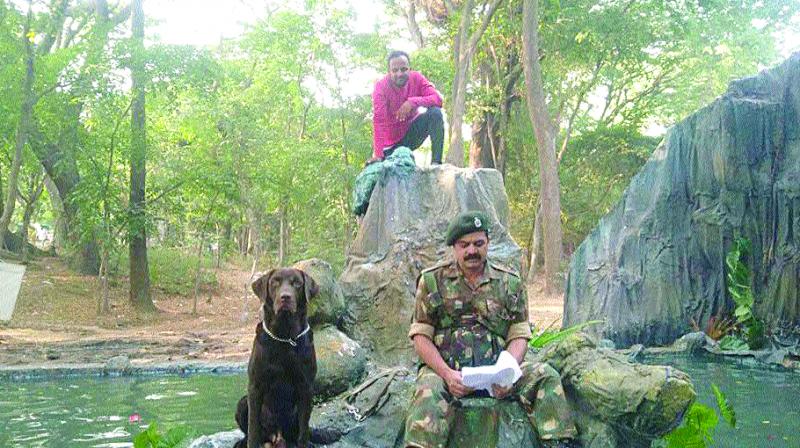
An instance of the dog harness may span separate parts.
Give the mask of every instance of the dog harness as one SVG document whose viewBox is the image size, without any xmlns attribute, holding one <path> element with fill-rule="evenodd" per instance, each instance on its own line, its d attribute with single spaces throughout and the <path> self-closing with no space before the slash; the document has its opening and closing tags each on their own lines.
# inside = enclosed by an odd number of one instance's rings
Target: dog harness
<svg viewBox="0 0 800 448">
<path fill-rule="evenodd" d="M 265 332 L 268 336 L 274 340 L 285 343 L 289 344 L 293 347 L 297 347 L 297 341 L 310 331 L 310 326 L 308 323 L 304 330 L 296 336 L 294 338 L 290 338 L 286 339 L 277 337 L 278 336 L 273 335 L 267 327 L 264 321 L 262 321 L 262 327 Z"/>
</svg>

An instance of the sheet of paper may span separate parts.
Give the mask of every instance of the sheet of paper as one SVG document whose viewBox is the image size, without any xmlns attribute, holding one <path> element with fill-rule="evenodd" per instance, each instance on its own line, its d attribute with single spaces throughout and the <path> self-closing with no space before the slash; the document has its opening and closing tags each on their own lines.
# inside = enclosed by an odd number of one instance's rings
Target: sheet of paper
<svg viewBox="0 0 800 448">
<path fill-rule="evenodd" d="M 505 387 L 513 385 L 522 375 L 520 368 L 515 358 L 508 351 L 503 351 L 499 356 L 497 362 L 493 365 L 474 367 L 466 367 L 462 368 L 462 380 L 465 386 L 475 389 L 484 389 L 490 392 L 493 384 Z"/>
</svg>

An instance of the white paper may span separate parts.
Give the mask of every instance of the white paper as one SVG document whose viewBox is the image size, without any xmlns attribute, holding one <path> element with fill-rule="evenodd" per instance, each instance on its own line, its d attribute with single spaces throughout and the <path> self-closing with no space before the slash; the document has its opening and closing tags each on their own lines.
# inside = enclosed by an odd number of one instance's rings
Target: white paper
<svg viewBox="0 0 800 448">
<path fill-rule="evenodd" d="M 462 381 L 465 386 L 478 390 L 485 389 L 493 396 L 492 389 L 493 384 L 506 388 L 512 385 L 521 377 L 522 373 L 518 363 L 514 357 L 507 351 L 503 351 L 499 356 L 497 362 L 493 365 L 474 367 L 465 367 L 461 369 L 462 377 Z"/>
</svg>

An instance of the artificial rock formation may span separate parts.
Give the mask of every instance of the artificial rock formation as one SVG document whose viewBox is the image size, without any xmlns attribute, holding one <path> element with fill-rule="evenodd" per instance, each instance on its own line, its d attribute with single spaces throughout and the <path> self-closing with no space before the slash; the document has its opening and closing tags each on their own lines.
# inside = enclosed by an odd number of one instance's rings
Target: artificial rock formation
<svg viewBox="0 0 800 448">
<path fill-rule="evenodd" d="M 669 367 L 633 364 L 609 350 L 598 350 L 591 338 L 577 333 L 529 358 L 549 363 L 561 373 L 566 395 L 575 412 L 580 441 L 585 448 L 648 448 L 652 442 L 680 424 L 683 414 L 695 399 L 693 385 L 685 374 Z M 328 446 L 332 448 L 402 448 L 404 419 L 414 385 L 414 372 L 410 369 L 405 376 L 382 376 L 359 394 L 357 400 L 348 403 L 341 397 L 316 406 L 312 415 L 312 426 L 337 429 L 345 434 L 342 439 Z M 539 446 L 534 430 L 518 401 L 487 398 L 468 398 L 460 401 L 460 406 L 456 406 L 453 427 L 447 444 L 448 448 L 510 448 Z M 227 445 L 211 443 L 230 440 L 230 433 L 221 433 L 218 437 L 204 438 L 201 447 L 221 447 Z M 377 412 L 362 422 L 355 421 L 352 411 L 362 412 L 377 401 Z"/>
<path fill-rule="evenodd" d="M 407 362 L 412 359 L 411 344 L 406 336 L 414 306 L 414 295 L 417 279 L 422 269 L 433 265 L 450 254 L 450 248 L 444 245 L 445 231 L 450 220 L 459 213 L 468 210 L 480 210 L 486 213 L 492 221 L 490 259 L 510 267 L 519 266 L 520 250 L 507 231 L 509 211 L 507 198 L 500 173 L 492 169 L 461 169 L 447 165 L 416 169 L 410 173 L 387 169 L 382 172 L 373 191 L 357 236 L 350 248 L 345 269 L 339 280 L 347 303 L 352 305 L 356 339 L 367 344 L 378 361 L 392 364 L 398 361 Z"/>
<path fill-rule="evenodd" d="M 732 82 L 726 94 L 672 128 L 640 172 L 633 179 L 619 203 L 606 215 L 573 255 L 566 290 L 564 324 L 569 325 L 593 319 L 603 319 L 606 323 L 598 328 L 601 334 L 622 346 L 638 343 L 663 345 L 690 331 L 691 319 L 703 326 L 711 316 L 732 311 L 733 303 L 726 293 L 724 258 L 735 238 L 746 237 L 753 245 L 747 262 L 753 273 L 753 290 L 756 298 L 755 313 L 773 325 L 793 326 L 800 323 L 800 53 L 781 65 L 751 78 Z"/>
</svg>

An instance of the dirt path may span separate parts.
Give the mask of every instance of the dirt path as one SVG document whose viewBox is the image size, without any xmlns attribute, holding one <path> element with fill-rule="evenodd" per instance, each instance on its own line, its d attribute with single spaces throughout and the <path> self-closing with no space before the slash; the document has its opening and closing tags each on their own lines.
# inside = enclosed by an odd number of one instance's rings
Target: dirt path
<svg viewBox="0 0 800 448">
<path fill-rule="evenodd" d="M 212 290 L 201 291 L 197 306 L 197 315 L 192 315 L 193 297 L 171 296 L 154 289 L 154 301 L 160 312 L 154 314 L 137 312 L 127 304 L 126 284 L 111 285 L 111 311 L 108 316 L 97 317 L 98 284 L 96 278 L 78 275 L 70 271 L 58 259 L 44 259 L 29 265 L 12 320 L 0 327 L 0 365 L 45 364 L 49 363 L 76 364 L 105 361 L 114 356 L 126 355 L 136 364 L 170 361 L 199 360 L 246 360 L 251 346 L 253 327 L 258 322 L 258 300 L 250 294 L 245 295 L 244 287 L 250 273 L 231 266 L 217 272 L 219 285 Z"/>
<path fill-rule="evenodd" d="M 153 363 L 193 361 L 247 361 L 251 347 L 254 328 L 258 321 L 258 300 L 250 293 L 245 294 L 244 286 L 248 281 L 250 273 L 234 266 L 227 266 L 217 272 L 218 286 L 201 292 L 196 315 L 192 314 L 193 301 L 191 297 L 171 296 L 154 289 L 154 301 L 159 310 L 157 314 L 142 314 L 128 306 L 126 285 L 123 281 L 111 287 L 111 314 L 97 318 L 97 298 L 99 289 L 96 278 L 78 275 L 67 269 L 58 259 L 48 258 L 29 264 L 14 316 L 10 323 L 0 325 L 0 366 L 102 363 L 115 356 L 126 355 L 135 366 Z M 531 319 L 539 330 L 555 321 L 558 326 L 562 312 L 562 295 L 545 295 L 540 281 L 528 286 Z"/>
</svg>

